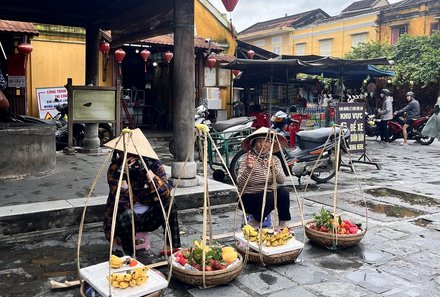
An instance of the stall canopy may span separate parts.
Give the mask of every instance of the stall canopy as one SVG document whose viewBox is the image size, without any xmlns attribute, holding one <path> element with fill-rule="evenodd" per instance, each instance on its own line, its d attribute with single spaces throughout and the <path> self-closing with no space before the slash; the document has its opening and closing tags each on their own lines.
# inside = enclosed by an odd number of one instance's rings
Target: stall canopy
<svg viewBox="0 0 440 297">
<path fill-rule="evenodd" d="M 394 72 L 390 71 L 380 70 L 372 65 L 389 65 L 393 64 L 387 58 L 381 58 L 362 60 L 350 60 L 331 57 L 321 57 L 317 59 L 313 59 L 307 55 L 302 59 L 297 58 L 289 59 L 256 60 L 238 59 L 222 67 L 228 69 L 235 69 L 243 71 L 234 81 L 234 86 L 239 87 L 249 87 L 258 85 L 265 82 L 282 83 L 286 83 L 295 78 L 298 73 L 317 75 L 322 75 L 329 78 L 336 78 L 346 80 L 363 79 L 368 76 L 375 77 L 394 76 Z M 286 57 L 295 57 L 293 56 L 283 56 Z"/>
</svg>

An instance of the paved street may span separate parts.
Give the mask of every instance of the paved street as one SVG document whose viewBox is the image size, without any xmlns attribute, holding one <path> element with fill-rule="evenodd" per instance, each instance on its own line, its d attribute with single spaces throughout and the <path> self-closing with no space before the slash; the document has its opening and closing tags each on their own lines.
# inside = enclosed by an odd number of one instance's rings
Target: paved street
<svg viewBox="0 0 440 297">
<path fill-rule="evenodd" d="M 265 267 L 249 263 L 237 279 L 228 285 L 203 290 L 183 284 L 173 278 L 164 295 L 168 296 L 344 296 L 439 296 L 440 288 L 440 232 L 440 177 L 437 172 L 440 165 L 440 141 L 435 141 L 430 147 L 412 143 L 407 146 L 400 145 L 401 139 L 387 145 L 368 138 L 367 156 L 381 165 L 382 170 L 377 170 L 375 166 L 364 164 L 356 164 L 356 175 L 345 167 L 339 172 L 337 208 L 342 217 L 367 225 L 367 234 L 358 246 L 343 250 L 331 251 L 312 244 L 303 235 L 303 227 L 295 228 L 297 239 L 305 242 L 305 247 L 295 264 Z M 50 289 L 48 279 L 75 279 L 76 263 L 77 228 L 64 227 L 42 232 L 0 237 L 0 246 L 4 252 L 0 256 L 0 296 L 80 296 L 78 288 L 54 291 Z M 311 181 L 304 193 L 308 179 L 304 178 L 301 187 L 297 185 L 298 197 L 291 186 L 291 212 L 296 222 L 300 220 L 298 201 L 304 203 L 305 219 L 309 219 L 324 206 L 328 211 L 333 208 L 335 180 L 320 186 Z M 108 256 L 108 244 L 102 233 L 100 223 L 90 223 L 85 227 L 82 239 L 81 267 L 89 266 L 106 260 Z M 183 245 L 188 246 L 193 239 L 200 239 L 202 221 L 201 209 L 180 211 Z M 233 231 L 235 207 L 216 207 L 213 211 L 213 222 L 214 235 Z M 151 234 L 152 248 L 149 252 L 141 252 L 138 256 L 141 261 L 156 262 L 162 260 L 157 255 L 162 243 L 161 229 Z M 171 160 L 165 149 L 157 151 L 166 164 Z M 234 244 L 232 237 L 221 242 Z M 164 148 L 166 141 L 154 145 Z M 167 274 L 167 269 L 162 267 L 161 272 Z M 346 155 L 343 162 L 349 162 Z M 51 191 L 47 187 L 41 191 Z M 365 203 L 368 207 L 367 217 Z"/>
</svg>

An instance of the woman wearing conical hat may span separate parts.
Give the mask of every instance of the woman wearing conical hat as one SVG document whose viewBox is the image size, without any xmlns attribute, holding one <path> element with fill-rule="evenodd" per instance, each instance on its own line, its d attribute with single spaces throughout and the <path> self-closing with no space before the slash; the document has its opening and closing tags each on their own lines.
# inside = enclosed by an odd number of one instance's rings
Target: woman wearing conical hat
<svg viewBox="0 0 440 297">
<path fill-rule="evenodd" d="M 280 226 L 286 225 L 287 221 L 291 220 L 290 209 L 290 200 L 288 190 L 280 186 L 284 183 L 286 177 L 283 170 L 280 159 L 273 155 L 269 163 L 269 156 L 272 143 L 273 141 L 273 153 L 281 150 L 287 145 L 287 139 L 266 127 L 262 127 L 247 137 L 242 143 L 243 149 L 248 152 L 245 160 L 241 163 L 237 177 L 237 185 L 242 197 L 245 213 L 253 215 L 253 220 L 249 223 L 254 226 L 259 225 L 260 221 L 272 212 L 275 207 L 275 190 L 277 194 L 276 205 L 278 213 Z M 266 179 L 268 173 L 268 186 L 263 216 L 261 216 Z"/>
</svg>

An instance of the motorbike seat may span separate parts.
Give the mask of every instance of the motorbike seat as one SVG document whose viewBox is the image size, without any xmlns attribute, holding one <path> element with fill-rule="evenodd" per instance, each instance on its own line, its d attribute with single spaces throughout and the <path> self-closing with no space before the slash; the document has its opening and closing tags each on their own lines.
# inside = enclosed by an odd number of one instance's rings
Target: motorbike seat
<svg viewBox="0 0 440 297">
<path fill-rule="evenodd" d="M 312 148 L 325 143 L 329 136 L 333 135 L 335 133 L 333 128 L 331 127 L 328 127 L 324 128 L 320 128 L 315 130 L 305 131 L 301 131 L 296 134 L 298 142 L 300 149 L 307 149 Z M 340 128 L 336 127 L 336 133 L 340 133 Z"/>
<path fill-rule="evenodd" d="M 239 117 L 237 118 L 232 118 L 227 120 L 221 121 L 216 121 L 218 122 L 212 124 L 212 126 L 216 131 L 221 132 L 231 127 L 236 126 L 247 123 L 250 121 L 252 121 L 256 118 L 252 117 Z"/>
</svg>

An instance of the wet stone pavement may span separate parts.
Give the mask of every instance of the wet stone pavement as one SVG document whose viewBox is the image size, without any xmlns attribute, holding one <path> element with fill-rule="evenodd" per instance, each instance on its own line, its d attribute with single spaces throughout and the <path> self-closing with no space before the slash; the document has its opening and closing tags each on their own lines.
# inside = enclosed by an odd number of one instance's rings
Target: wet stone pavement
<svg viewBox="0 0 440 297">
<path fill-rule="evenodd" d="M 202 290 L 172 279 L 164 296 L 201 296 L 351 296 L 440 296 L 440 177 L 437 172 L 440 167 L 440 142 L 436 141 L 430 146 L 414 144 L 402 147 L 399 143 L 383 144 L 368 138 L 367 155 L 383 167 L 378 171 L 374 165 L 356 164 L 357 175 L 345 166 L 339 173 L 337 203 L 338 212 L 344 217 L 367 226 L 367 233 L 358 246 L 342 250 L 332 251 L 313 244 L 304 236 L 302 227 L 295 227 L 296 238 L 306 244 L 295 264 L 264 267 L 249 262 L 238 278 L 227 285 Z M 0 271 L 0 296 L 80 296 L 78 288 L 51 291 L 48 280 L 52 279 L 62 281 L 76 279 L 76 263 L 77 229 L 67 228 L 1 238 Z M 309 179 L 303 178 L 301 187 L 296 184 L 298 197 L 291 186 L 291 211 L 294 222 L 301 220 L 297 201 L 304 203 L 304 218 L 309 219 L 323 207 L 333 210 L 335 180 L 318 185 L 313 182 L 305 186 Z M 88 224 L 84 230 L 80 257 L 82 268 L 108 259 L 108 244 L 102 233 L 100 224 Z M 183 246 L 189 246 L 194 239 L 200 239 L 202 224 L 202 214 L 200 210 L 186 210 L 179 213 L 181 225 Z M 214 235 L 233 231 L 235 206 L 214 208 L 212 222 Z M 161 229 L 151 233 L 152 250 L 138 252 L 138 260 L 150 263 L 165 260 L 157 255 L 163 243 Z M 230 237 L 219 242 L 235 244 Z M 241 216 L 237 217 L 236 228 L 241 224 Z M 165 268 L 159 268 L 165 274 L 169 271 Z M 345 155 L 343 161 L 349 163 Z"/>
</svg>

